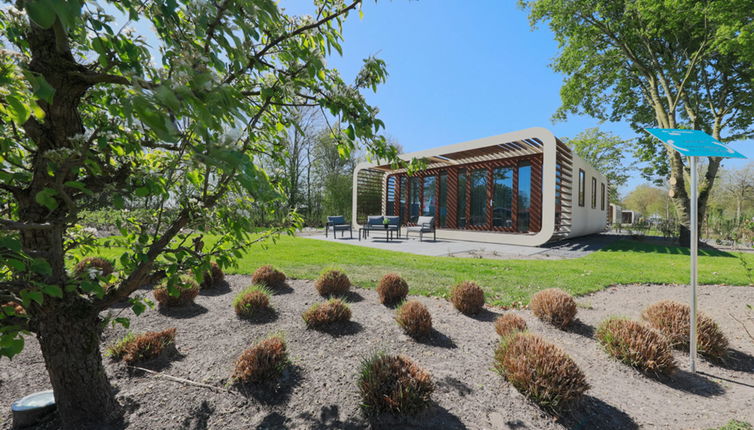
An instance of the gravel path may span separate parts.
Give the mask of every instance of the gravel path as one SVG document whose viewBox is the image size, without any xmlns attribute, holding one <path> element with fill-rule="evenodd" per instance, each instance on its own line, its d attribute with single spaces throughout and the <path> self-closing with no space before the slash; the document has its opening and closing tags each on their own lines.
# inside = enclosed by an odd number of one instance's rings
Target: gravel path
<svg viewBox="0 0 754 430">
<path fill-rule="evenodd" d="M 305 329 L 300 313 L 319 299 L 310 281 L 290 281 L 289 288 L 271 299 L 278 312 L 273 320 L 258 324 L 237 319 L 229 306 L 234 294 L 249 283 L 249 276 L 229 276 L 228 285 L 209 295 L 198 296 L 195 307 L 167 313 L 154 309 L 132 320 L 132 330 L 138 332 L 177 327 L 178 360 L 154 364 L 151 368 L 170 375 L 216 386 L 216 390 L 169 381 L 107 361 L 107 370 L 127 412 L 125 425 L 130 429 L 297 429 L 301 428 L 542 429 L 627 429 L 634 428 L 701 429 L 722 424 L 733 418 L 754 421 L 754 343 L 729 313 L 742 320 L 748 317 L 749 331 L 754 331 L 754 314 L 744 304 L 754 304 L 754 287 L 701 286 L 698 304 L 719 322 L 736 352 L 727 368 L 701 361 L 698 375 L 689 374 L 685 355 L 676 354 L 681 369 L 671 380 L 653 380 L 609 358 L 592 338 L 594 327 L 608 315 L 622 315 L 637 318 L 646 305 L 665 298 L 686 300 L 685 286 L 620 286 L 579 298 L 579 323 L 567 333 L 538 322 L 528 311 L 518 311 L 527 321 L 531 330 L 564 348 L 584 371 L 592 387 L 582 405 L 570 415 L 556 419 L 538 409 L 492 371 L 492 355 L 498 340 L 491 321 L 503 310 L 490 309 L 473 319 L 460 314 L 442 299 L 418 297 L 432 313 L 435 332 L 430 340 L 420 344 L 403 335 L 393 318 L 393 310 L 379 304 L 374 290 L 355 289 L 351 296 L 353 322 L 328 333 Z M 361 359 L 378 350 L 409 355 L 431 372 L 436 383 L 435 404 L 423 414 L 404 421 L 389 417 L 367 420 L 359 410 L 359 398 L 355 383 Z M 276 389 L 245 392 L 225 388 L 235 360 L 241 351 L 267 334 L 283 332 L 294 364 Z M 25 351 L 13 360 L 0 359 L 0 429 L 10 428 L 9 406 L 12 400 L 30 392 L 49 388 L 37 341 L 29 337 Z M 121 328 L 108 328 L 103 344 L 109 345 L 126 332 Z"/>
</svg>

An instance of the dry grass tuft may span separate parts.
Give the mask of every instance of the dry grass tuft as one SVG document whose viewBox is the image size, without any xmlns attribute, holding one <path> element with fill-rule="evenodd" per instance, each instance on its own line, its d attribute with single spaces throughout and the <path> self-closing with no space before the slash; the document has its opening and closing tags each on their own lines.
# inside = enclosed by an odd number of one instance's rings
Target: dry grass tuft
<svg viewBox="0 0 754 430">
<path fill-rule="evenodd" d="M 583 395 L 589 386 L 583 373 L 569 356 L 558 347 L 533 334 L 525 332 L 518 332 L 503 338 L 495 354 L 495 367 L 516 389 L 542 407 L 557 412 L 566 410 Z"/>
<path fill-rule="evenodd" d="M 224 273 L 220 267 L 216 262 L 210 262 L 210 270 L 203 273 L 201 287 L 203 289 L 211 289 L 216 285 L 224 280 Z"/>
<path fill-rule="evenodd" d="M 688 348 L 690 335 L 690 306 L 672 301 L 662 301 L 649 306 L 643 311 L 642 316 L 651 326 L 666 336 L 672 348 Z M 711 358 L 722 359 L 726 357 L 729 344 L 728 340 L 719 327 L 716 322 L 702 312 L 697 312 L 697 347 L 699 352 Z"/>
<path fill-rule="evenodd" d="M 406 415 L 410 415 L 420 412 L 430 404 L 434 387 L 430 374 L 415 363 L 409 358 L 402 355 L 392 356 L 381 353 L 377 353 L 362 362 L 358 385 L 362 400 L 362 407 L 367 414 L 376 414 L 384 412 Z"/>
<path fill-rule="evenodd" d="M 315 282 L 315 287 L 320 295 L 325 296 L 341 296 L 347 294 L 349 291 L 351 284 L 350 280 L 344 272 L 337 270 L 325 270 Z"/>
<path fill-rule="evenodd" d="M 607 353 L 624 363 L 645 372 L 655 374 L 671 374 L 676 368 L 670 345 L 663 336 L 643 324 L 623 318 L 614 318 L 608 319 L 601 323 L 596 332 L 596 338 L 602 345 Z"/>
<path fill-rule="evenodd" d="M 175 287 L 178 295 L 170 295 L 167 286 L 167 281 L 165 281 L 153 289 L 153 294 L 160 306 L 171 307 L 176 307 L 185 306 L 193 303 L 195 298 L 199 292 L 199 285 L 192 276 L 186 275 L 181 275 Z"/>
<path fill-rule="evenodd" d="M 404 279 L 399 275 L 395 273 L 390 273 L 383 276 L 379 282 L 376 289 L 381 303 L 385 305 L 390 306 L 398 304 L 405 300 L 409 290 L 408 285 Z"/>
<path fill-rule="evenodd" d="M 349 321 L 351 317 L 351 310 L 347 303 L 340 299 L 333 298 L 325 302 L 316 303 L 309 307 L 301 316 L 309 328 L 315 328 L 324 327 L 336 323 Z"/>
<path fill-rule="evenodd" d="M 244 318 L 250 318 L 258 316 L 262 314 L 266 314 L 272 311 L 270 304 L 271 291 L 266 287 L 262 285 L 252 285 L 239 292 L 235 297 L 232 304 L 235 311 L 238 316 Z"/>
<path fill-rule="evenodd" d="M 530 308 L 535 316 L 541 320 L 557 327 L 563 329 L 570 325 L 574 318 L 577 312 L 577 306 L 574 300 L 568 293 L 556 288 L 541 290 L 533 296 L 530 302 Z"/>
<path fill-rule="evenodd" d="M 128 334 L 113 346 L 106 351 L 106 354 L 115 360 L 121 360 L 129 364 L 133 364 L 159 358 L 164 352 L 168 352 L 174 347 L 176 331 L 176 328 L 171 328 L 160 332 L 148 332 L 140 335 Z"/>
<path fill-rule="evenodd" d="M 273 381 L 278 378 L 282 371 L 289 363 L 286 344 L 284 340 L 281 336 L 273 336 L 263 340 L 256 345 L 247 349 L 238 357 L 232 377 L 236 382 L 245 383 L 256 383 Z"/>
<path fill-rule="evenodd" d="M 397 310 L 395 320 L 402 328 L 407 335 L 416 338 L 426 337 L 432 330 L 432 321 L 431 316 L 425 305 L 417 301 L 409 301 L 402 304 Z"/>
<path fill-rule="evenodd" d="M 475 282 L 469 281 L 464 281 L 453 287 L 450 294 L 450 299 L 454 306 L 461 312 L 467 315 L 477 314 L 481 311 L 484 305 L 484 291 Z"/>
<path fill-rule="evenodd" d="M 519 331 L 525 331 L 527 328 L 527 324 L 523 318 L 513 313 L 507 313 L 498 317 L 495 321 L 495 331 L 501 336 L 507 336 Z"/>
<path fill-rule="evenodd" d="M 83 259 L 75 266 L 74 271 L 75 275 L 80 277 L 85 274 L 95 274 L 99 277 L 106 277 L 114 272 L 114 266 L 109 260 L 99 257 L 87 257 Z"/>
<path fill-rule="evenodd" d="M 265 265 L 258 268 L 252 275 L 252 284 L 258 284 L 266 286 L 270 288 L 278 288 L 283 286 L 286 280 L 286 275 L 282 272 L 276 269 L 271 265 Z"/>
</svg>

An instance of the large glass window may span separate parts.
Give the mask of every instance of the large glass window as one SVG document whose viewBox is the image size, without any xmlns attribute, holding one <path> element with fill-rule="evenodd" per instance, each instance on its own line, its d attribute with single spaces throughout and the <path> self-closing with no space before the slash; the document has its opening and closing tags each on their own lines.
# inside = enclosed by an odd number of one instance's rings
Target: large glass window
<svg viewBox="0 0 754 430">
<path fill-rule="evenodd" d="M 400 202 L 399 213 L 401 224 L 405 224 L 407 222 L 406 215 L 406 208 L 408 197 L 408 178 L 405 176 L 400 176 Z"/>
<path fill-rule="evenodd" d="M 606 200 L 606 188 L 605 183 L 601 183 L 601 199 L 600 197 L 601 205 L 601 210 L 605 210 Z"/>
<path fill-rule="evenodd" d="M 437 192 L 436 186 L 437 180 L 437 176 L 427 176 L 423 178 L 423 195 L 422 216 L 436 216 Z"/>
<path fill-rule="evenodd" d="M 458 204 L 457 211 L 457 223 L 459 228 L 462 228 L 466 226 L 466 185 L 467 175 L 465 169 L 460 169 L 458 175 L 458 185 L 457 200 Z"/>
<path fill-rule="evenodd" d="M 387 190 L 386 211 L 386 215 L 390 216 L 395 215 L 395 208 L 396 186 L 396 179 L 394 176 L 390 176 L 387 181 Z"/>
<path fill-rule="evenodd" d="M 578 204 L 581 208 L 585 206 L 585 174 L 584 170 L 580 169 L 579 168 L 578 187 Z"/>
<path fill-rule="evenodd" d="M 597 203 L 597 185 L 596 178 L 592 177 L 591 180 L 591 207 L 592 209 L 596 209 Z"/>
<path fill-rule="evenodd" d="M 480 169 L 474 170 L 470 173 L 471 188 L 470 204 L 471 214 L 470 224 L 476 226 L 483 226 L 487 224 L 487 174 L 488 170 L 484 169 Z"/>
<path fill-rule="evenodd" d="M 493 170 L 493 214 L 492 212 L 493 227 L 512 228 L 513 181 L 513 169 L 508 167 L 498 168 Z"/>
<path fill-rule="evenodd" d="M 419 216 L 420 206 L 420 188 L 421 184 L 420 179 L 422 178 L 415 177 L 411 177 L 410 180 L 410 191 L 409 189 L 410 199 L 409 207 L 410 213 L 410 222 L 415 224 Z"/>
<path fill-rule="evenodd" d="M 530 218 L 531 196 L 531 164 L 527 162 L 519 165 L 518 172 L 518 184 L 517 217 L 517 226 L 519 232 L 526 232 L 529 230 Z"/>
<path fill-rule="evenodd" d="M 439 221 L 439 227 L 447 227 L 447 182 L 448 176 L 447 172 L 442 172 L 439 177 L 439 199 L 438 203 Z"/>
</svg>

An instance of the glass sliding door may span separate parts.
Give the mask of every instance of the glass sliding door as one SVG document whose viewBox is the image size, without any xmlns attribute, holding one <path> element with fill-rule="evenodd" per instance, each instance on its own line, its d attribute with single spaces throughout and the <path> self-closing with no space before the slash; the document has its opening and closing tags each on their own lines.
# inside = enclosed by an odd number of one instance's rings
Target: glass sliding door
<svg viewBox="0 0 754 430">
<path fill-rule="evenodd" d="M 406 209 L 408 197 L 408 178 L 405 176 L 400 176 L 400 203 L 399 212 L 400 220 L 401 224 L 407 224 L 406 213 Z"/>
<path fill-rule="evenodd" d="M 420 209 L 420 188 L 421 184 L 420 179 L 422 178 L 415 177 L 411 177 L 410 180 L 409 195 L 410 193 L 409 211 L 409 221 L 412 223 L 416 223 L 419 215 Z"/>
<path fill-rule="evenodd" d="M 439 196 L 438 203 L 439 225 L 441 227 L 447 227 L 447 184 L 448 176 L 447 172 L 441 172 L 439 178 Z"/>
<path fill-rule="evenodd" d="M 427 176 L 423 178 L 423 189 L 422 216 L 436 216 L 437 194 L 437 187 L 436 189 L 437 180 L 437 176 Z"/>
<path fill-rule="evenodd" d="M 493 227 L 504 228 L 513 228 L 513 215 L 512 211 L 513 205 L 513 168 L 507 167 L 493 169 L 493 194 L 492 223 Z"/>
<path fill-rule="evenodd" d="M 471 171 L 470 178 L 471 184 L 470 203 L 471 217 L 470 224 L 474 226 L 483 226 L 487 225 L 487 179 L 488 169 L 478 169 Z"/>
<path fill-rule="evenodd" d="M 466 185 L 467 178 L 467 174 L 465 169 L 460 169 L 458 174 L 457 205 L 457 223 L 459 228 L 463 228 L 466 227 L 467 220 L 466 219 L 466 204 L 467 200 L 466 196 L 467 184 Z"/>
<path fill-rule="evenodd" d="M 522 232 L 528 232 L 530 220 L 531 196 L 531 164 L 528 162 L 524 162 L 519 165 L 518 170 L 518 183 L 517 216 L 517 231 Z"/>
</svg>

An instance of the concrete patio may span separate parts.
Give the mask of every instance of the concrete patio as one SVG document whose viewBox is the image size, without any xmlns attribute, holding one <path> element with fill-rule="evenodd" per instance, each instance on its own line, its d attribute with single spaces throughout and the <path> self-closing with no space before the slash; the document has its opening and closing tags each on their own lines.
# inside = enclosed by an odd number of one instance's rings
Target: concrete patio
<svg viewBox="0 0 754 430">
<path fill-rule="evenodd" d="M 352 240 L 346 231 L 344 239 L 339 233 L 336 239 L 331 232 L 326 238 L 323 230 L 318 230 L 300 236 L 314 239 L 392 251 L 396 251 L 428 256 L 447 256 L 473 258 L 508 259 L 557 259 L 578 258 L 598 250 L 620 238 L 620 235 L 604 233 L 571 239 L 535 247 L 443 239 L 431 240 L 431 235 L 420 243 L 418 236 L 413 235 L 407 240 L 404 235 L 399 239 L 393 238 L 389 242 L 385 240 L 385 234 L 381 232 L 373 232 L 369 238 L 358 240 L 358 234 L 355 230 Z"/>
</svg>

